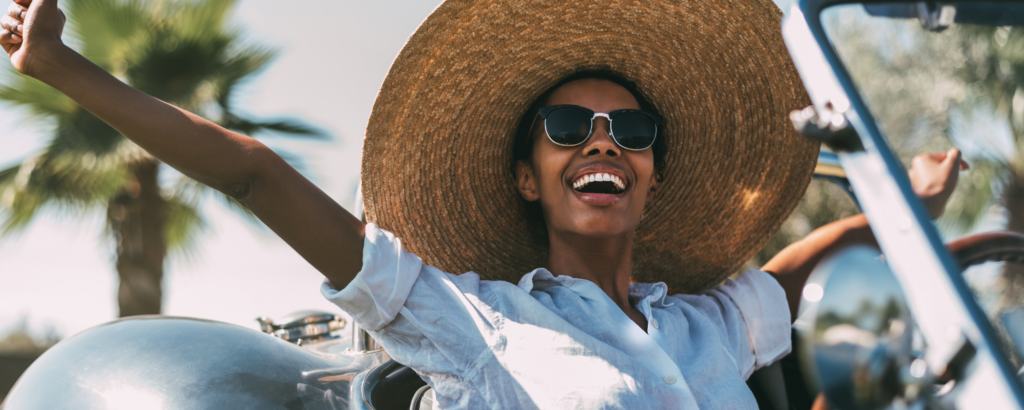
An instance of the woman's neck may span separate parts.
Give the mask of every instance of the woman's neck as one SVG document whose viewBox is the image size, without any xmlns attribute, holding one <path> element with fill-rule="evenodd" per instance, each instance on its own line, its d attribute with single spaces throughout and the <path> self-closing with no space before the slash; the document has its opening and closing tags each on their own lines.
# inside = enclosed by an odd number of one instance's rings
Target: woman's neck
<svg viewBox="0 0 1024 410">
<path fill-rule="evenodd" d="M 647 326 L 645 317 L 633 307 L 629 300 L 629 289 L 633 244 L 633 233 L 618 237 L 604 238 L 595 238 L 572 234 L 549 232 L 549 257 L 548 268 L 554 275 L 566 275 L 576 278 L 589 280 L 601 288 L 611 299 L 618 306 L 645 331 Z"/>
</svg>

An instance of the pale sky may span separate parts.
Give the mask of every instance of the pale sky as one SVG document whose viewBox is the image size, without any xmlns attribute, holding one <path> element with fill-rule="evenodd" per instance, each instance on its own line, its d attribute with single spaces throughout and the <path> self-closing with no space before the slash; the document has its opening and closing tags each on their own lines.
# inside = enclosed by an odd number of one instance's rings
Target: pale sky
<svg viewBox="0 0 1024 410">
<path fill-rule="evenodd" d="M 255 115 L 293 115 L 329 131 L 336 138 L 330 142 L 297 142 L 275 143 L 305 158 L 316 184 L 345 207 L 350 208 L 358 179 L 362 137 L 377 92 L 394 57 L 421 21 L 437 6 L 439 0 L 388 0 L 384 1 L 318 0 L 287 2 L 264 0 L 240 0 L 234 19 L 257 41 L 281 47 L 281 57 L 236 96 L 236 106 Z M 254 228 L 212 200 L 203 209 L 212 225 L 199 244 L 200 253 L 192 260 L 172 259 L 166 266 L 164 314 L 206 318 L 256 328 L 255 316 L 275 316 L 302 309 L 339 310 L 319 296 L 320 274 L 268 230 Z M 99 212 L 72 217 L 48 213 L 37 218 L 22 234 L 0 239 L 0 337 L 24 318 L 36 334 L 52 327 L 65 337 L 116 318 L 116 274 L 112 267 L 113 247 L 103 233 L 103 214 Z M 49 135 L 45 128 L 26 121 L 24 114 L 0 104 L 0 167 L 6 168 L 41 150 Z M 776 0 L 786 11 L 793 0 Z"/>
</svg>

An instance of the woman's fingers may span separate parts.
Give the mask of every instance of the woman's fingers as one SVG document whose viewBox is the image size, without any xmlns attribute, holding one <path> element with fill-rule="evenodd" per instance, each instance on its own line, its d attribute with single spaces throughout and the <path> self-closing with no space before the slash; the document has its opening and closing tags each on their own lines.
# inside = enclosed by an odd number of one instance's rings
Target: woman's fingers
<svg viewBox="0 0 1024 410">
<path fill-rule="evenodd" d="M 11 3 L 8 8 L 7 15 L 20 21 L 24 21 L 24 16 L 27 10 L 23 7 L 15 3 Z"/>
<path fill-rule="evenodd" d="M 7 15 L 0 17 L 0 27 L 7 31 L 17 35 L 21 35 L 23 26 L 20 21 L 16 20 L 13 18 Z"/>
<path fill-rule="evenodd" d="M 946 155 L 941 164 L 944 169 L 948 170 L 948 172 L 954 172 L 959 170 L 961 166 L 961 154 L 958 149 L 954 147 L 947 151 Z"/>
<path fill-rule="evenodd" d="M 950 162 L 958 159 L 958 170 L 965 171 L 970 169 L 969 163 L 964 159 L 962 153 L 956 148 L 954 147 L 945 153 L 931 154 L 932 155 L 938 155 L 942 157 L 938 159 L 944 163 Z"/>
<path fill-rule="evenodd" d="M 8 15 L 18 20 L 23 22 L 27 13 L 27 8 L 24 7 L 15 3 L 11 3 L 8 8 Z"/>
<path fill-rule="evenodd" d="M 17 51 L 20 46 L 21 40 L 22 42 L 21 36 L 12 33 L 6 29 L 2 29 L 0 32 L 0 45 L 8 55 L 10 55 Z"/>
</svg>

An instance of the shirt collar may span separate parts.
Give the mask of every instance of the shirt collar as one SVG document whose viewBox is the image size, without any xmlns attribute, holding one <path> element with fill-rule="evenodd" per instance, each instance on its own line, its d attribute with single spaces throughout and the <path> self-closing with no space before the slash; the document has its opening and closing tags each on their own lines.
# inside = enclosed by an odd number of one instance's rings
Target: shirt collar
<svg viewBox="0 0 1024 410">
<path fill-rule="evenodd" d="M 517 285 L 528 293 L 534 290 L 542 290 L 554 286 L 560 286 L 570 287 L 575 283 L 576 279 L 565 275 L 560 275 L 556 277 L 545 268 L 538 268 L 523 276 Z"/>
<path fill-rule="evenodd" d="M 664 301 L 667 294 L 667 285 L 663 282 L 659 282 L 657 283 L 631 283 L 629 286 L 629 292 L 630 296 L 647 300 L 652 307 L 664 308 L 667 307 L 672 306 L 672 303 Z"/>
<path fill-rule="evenodd" d="M 539 268 L 524 275 L 517 285 L 528 293 L 534 290 L 540 291 L 555 286 L 563 286 L 572 288 L 574 284 L 586 283 L 594 286 L 578 286 L 573 290 L 582 295 L 596 289 L 603 295 L 605 294 L 591 282 L 583 279 L 578 279 L 565 275 L 555 276 L 545 268 Z M 667 294 L 667 285 L 663 282 L 656 283 L 630 283 L 629 288 L 629 295 L 650 303 L 650 307 L 663 308 L 672 306 L 672 303 L 664 301 Z"/>
</svg>

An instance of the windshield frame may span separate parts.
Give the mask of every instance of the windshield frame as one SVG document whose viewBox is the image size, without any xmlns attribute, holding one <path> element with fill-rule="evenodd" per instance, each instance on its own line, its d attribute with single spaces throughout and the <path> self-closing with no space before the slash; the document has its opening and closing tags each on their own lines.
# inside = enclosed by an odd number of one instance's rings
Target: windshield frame
<svg viewBox="0 0 1024 410">
<path fill-rule="evenodd" d="M 833 109 L 844 114 L 857 133 L 863 149 L 836 152 L 861 204 L 886 259 L 902 286 L 929 347 L 926 359 L 931 366 L 938 366 L 959 346 L 947 336 L 950 329 L 961 328 L 963 336 L 978 349 L 975 370 L 969 373 L 980 379 L 1001 379 L 999 386 L 987 387 L 966 383 L 973 394 L 962 394 L 977 399 L 996 394 L 1019 409 L 1024 407 L 1024 394 L 1006 355 L 999 347 L 994 329 L 962 276 L 962 269 L 947 249 L 923 204 L 914 193 L 905 169 L 885 139 L 823 27 L 820 15 L 825 9 L 836 6 L 895 2 L 880 0 L 855 1 L 845 0 L 800 0 L 786 15 L 783 24 L 784 39 L 817 110 Z M 1006 0 L 1000 2 L 1022 2 Z"/>
</svg>

